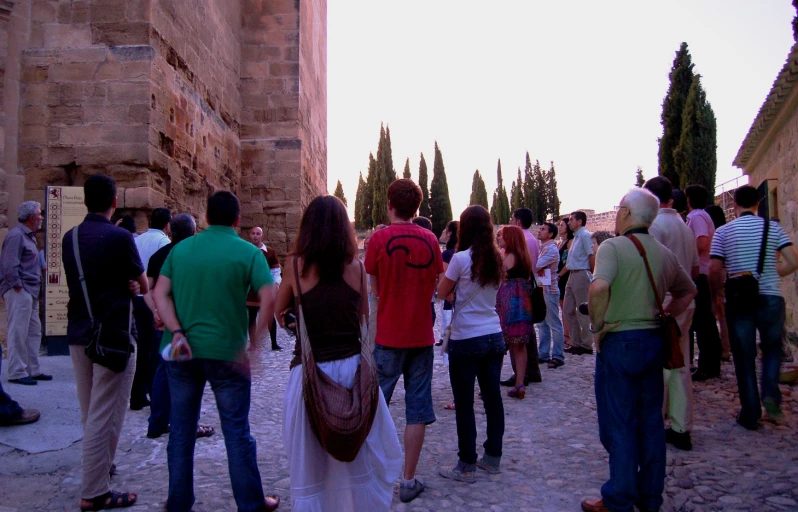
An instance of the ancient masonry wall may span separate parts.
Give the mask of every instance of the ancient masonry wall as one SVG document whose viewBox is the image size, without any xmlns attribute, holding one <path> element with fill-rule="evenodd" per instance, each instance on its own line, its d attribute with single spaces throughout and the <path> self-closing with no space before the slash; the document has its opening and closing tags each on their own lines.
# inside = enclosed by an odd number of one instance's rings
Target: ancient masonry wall
<svg viewBox="0 0 798 512">
<path fill-rule="evenodd" d="M 267 242 L 285 255 L 297 231 L 301 209 L 315 195 L 326 192 L 326 0 L 65 0 L 16 0 L 9 11 L 10 23 L 0 9 L 0 56 L 5 64 L 0 115 L 4 131 L 0 175 L 0 230 L 8 225 L 4 218 L 23 198 L 42 200 L 45 185 L 81 185 L 90 174 L 109 173 L 119 184 L 118 205 L 121 213 L 134 213 L 139 229 L 145 229 L 149 210 L 161 206 L 195 215 L 202 227 L 207 196 L 215 189 L 231 190 L 242 198 L 242 227 L 263 225 Z"/>
<path fill-rule="evenodd" d="M 744 170 L 750 177 L 750 184 L 756 188 L 766 179 L 777 179 L 777 205 L 779 222 L 794 243 L 798 243 L 798 88 L 794 88 L 790 100 L 786 102 L 778 119 L 771 131 L 751 159 L 751 165 Z M 798 274 L 795 273 L 783 279 L 781 288 L 786 304 L 786 324 L 788 337 L 794 344 L 798 344 Z"/>
</svg>

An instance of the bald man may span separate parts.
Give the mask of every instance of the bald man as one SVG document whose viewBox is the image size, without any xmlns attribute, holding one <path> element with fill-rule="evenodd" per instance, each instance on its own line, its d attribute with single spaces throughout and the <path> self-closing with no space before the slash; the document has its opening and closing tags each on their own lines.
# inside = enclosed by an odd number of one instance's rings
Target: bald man
<svg viewBox="0 0 798 512">
<path fill-rule="evenodd" d="M 251 228 L 249 232 L 249 239 L 253 245 L 260 249 L 267 261 L 275 284 L 275 293 L 281 281 L 281 267 L 276 252 L 272 249 L 267 247 L 263 242 L 263 232 L 262 228 L 257 226 Z M 251 344 L 255 343 L 256 319 L 259 308 L 259 299 L 257 293 L 250 293 L 247 299 L 247 303 L 249 314 L 249 332 Z M 273 318 L 269 328 L 272 350 L 283 350 L 276 342 L 276 322 Z"/>
</svg>

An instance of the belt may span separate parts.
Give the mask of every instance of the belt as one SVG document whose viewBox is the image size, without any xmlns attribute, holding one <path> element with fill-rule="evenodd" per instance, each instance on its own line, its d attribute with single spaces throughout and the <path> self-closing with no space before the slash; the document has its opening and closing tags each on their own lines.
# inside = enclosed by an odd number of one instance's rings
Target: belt
<svg viewBox="0 0 798 512">
<path fill-rule="evenodd" d="M 748 271 L 744 271 L 746 272 L 741 272 L 729 275 L 728 278 L 735 278 L 747 276 L 752 276 L 753 278 L 753 273 Z"/>
</svg>

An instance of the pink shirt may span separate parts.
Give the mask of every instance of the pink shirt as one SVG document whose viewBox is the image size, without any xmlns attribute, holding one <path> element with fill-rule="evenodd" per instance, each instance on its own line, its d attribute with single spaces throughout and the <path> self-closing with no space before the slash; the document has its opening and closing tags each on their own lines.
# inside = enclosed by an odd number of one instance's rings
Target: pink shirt
<svg viewBox="0 0 798 512">
<path fill-rule="evenodd" d="M 711 245 L 715 231 L 714 224 L 708 213 L 702 209 L 693 209 L 687 216 L 687 225 L 694 233 L 696 241 L 703 236 L 707 236 Z M 703 255 L 699 253 L 699 274 L 708 275 L 710 263 L 709 251 Z"/>
<path fill-rule="evenodd" d="M 535 236 L 527 229 L 523 229 L 524 236 L 525 236 L 528 249 L 530 253 L 532 266 L 534 270 L 537 266 L 537 262 L 540 251 L 540 246 L 539 242 Z"/>
</svg>

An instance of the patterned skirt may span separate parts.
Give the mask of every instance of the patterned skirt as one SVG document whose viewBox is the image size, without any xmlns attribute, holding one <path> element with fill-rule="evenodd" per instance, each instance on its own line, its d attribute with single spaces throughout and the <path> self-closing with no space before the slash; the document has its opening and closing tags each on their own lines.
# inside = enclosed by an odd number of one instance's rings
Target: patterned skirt
<svg viewBox="0 0 798 512">
<path fill-rule="evenodd" d="M 532 321 L 531 283 L 525 278 L 515 278 L 507 281 L 500 286 L 497 296 L 497 310 L 506 344 L 528 343 L 534 328 Z"/>
</svg>

